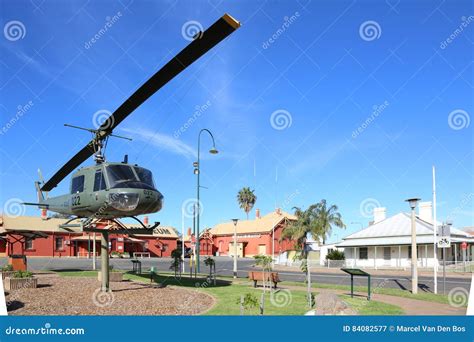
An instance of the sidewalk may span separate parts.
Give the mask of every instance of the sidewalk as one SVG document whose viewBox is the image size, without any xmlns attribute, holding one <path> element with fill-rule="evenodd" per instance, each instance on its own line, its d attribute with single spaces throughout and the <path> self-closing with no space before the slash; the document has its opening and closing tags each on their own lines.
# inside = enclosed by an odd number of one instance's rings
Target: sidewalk
<svg viewBox="0 0 474 342">
<path fill-rule="evenodd" d="M 402 276 L 411 277 L 411 269 L 402 270 L 404 269 L 376 269 L 364 268 L 363 270 L 369 273 L 373 276 Z M 318 273 L 346 274 L 338 268 L 329 268 L 321 266 L 316 267 L 312 265 L 311 270 L 312 274 Z M 273 268 L 274 271 L 285 272 L 301 272 L 300 266 L 295 266 L 275 265 Z M 473 273 L 469 272 L 464 273 L 454 272 L 446 272 L 446 278 L 458 278 L 471 279 Z M 419 276 L 428 277 L 433 277 L 433 270 L 420 270 L 419 268 L 418 273 Z M 438 269 L 438 279 L 442 279 L 442 269 Z"/>
</svg>

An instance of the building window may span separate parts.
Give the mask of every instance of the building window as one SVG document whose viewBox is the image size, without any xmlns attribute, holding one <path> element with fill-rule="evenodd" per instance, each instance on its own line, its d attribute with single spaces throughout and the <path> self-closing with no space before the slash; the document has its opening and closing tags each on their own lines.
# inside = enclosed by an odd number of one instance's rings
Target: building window
<svg viewBox="0 0 474 342">
<path fill-rule="evenodd" d="M 34 248 L 33 244 L 33 240 L 31 239 L 27 239 L 25 242 L 25 249 L 28 250 L 33 250 Z"/>
<path fill-rule="evenodd" d="M 83 192 L 84 188 L 84 181 L 85 177 L 86 176 L 82 175 L 72 179 L 71 188 L 71 194 L 79 193 Z"/>
<path fill-rule="evenodd" d="M 359 259 L 363 260 L 367 260 L 368 258 L 368 248 L 366 247 L 363 247 L 359 248 Z"/>
<path fill-rule="evenodd" d="M 168 244 L 163 244 L 162 246 L 162 250 L 163 252 L 167 251 L 168 247 Z"/>
<path fill-rule="evenodd" d="M 62 250 L 63 250 L 64 242 L 64 238 L 62 237 L 56 237 L 55 240 L 55 250 L 59 251 Z"/>
</svg>

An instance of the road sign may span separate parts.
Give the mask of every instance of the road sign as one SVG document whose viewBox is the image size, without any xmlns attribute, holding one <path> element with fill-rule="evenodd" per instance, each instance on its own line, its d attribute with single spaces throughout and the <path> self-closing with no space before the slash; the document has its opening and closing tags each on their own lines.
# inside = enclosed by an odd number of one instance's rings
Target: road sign
<svg viewBox="0 0 474 342">
<path fill-rule="evenodd" d="M 438 248 L 449 248 L 451 245 L 451 240 L 449 236 L 448 237 L 444 236 L 445 237 L 439 237 L 438 240 Z"/>
<path fill-rule="evenodd" d="M 438 248 L 448 248 L 451 246 L 451 242 L 450 225 L 446 224 L 444 224 L 438 227 L 438 240 L 437 245 L 438 243 Z"/>
</svg>

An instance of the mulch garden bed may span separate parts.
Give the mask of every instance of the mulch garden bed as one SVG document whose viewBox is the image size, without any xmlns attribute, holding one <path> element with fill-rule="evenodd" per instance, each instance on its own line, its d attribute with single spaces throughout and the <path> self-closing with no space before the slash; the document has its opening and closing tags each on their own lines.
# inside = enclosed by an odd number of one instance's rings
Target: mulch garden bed
<svg viewBox="0 0 474 342">
<path fill-rule="evenodd" d="M 152 287 L 148 284 L 131 281 L 125 281 L 118 283 L 111 283 L 112 294 L 105 294 L 99 291 L 100 283 L 96 278 L 74 277 L 61 277 L 56 275 L 38 276 L 38 289 L 32 289 L 26 288 L 12 291 L 6 294 L 7 307 L 9 315 L 196 315 L 204 312 L 213 306 L 214 298 L 197 290 L 171 286 L 167 287 Z"/>
</svg>

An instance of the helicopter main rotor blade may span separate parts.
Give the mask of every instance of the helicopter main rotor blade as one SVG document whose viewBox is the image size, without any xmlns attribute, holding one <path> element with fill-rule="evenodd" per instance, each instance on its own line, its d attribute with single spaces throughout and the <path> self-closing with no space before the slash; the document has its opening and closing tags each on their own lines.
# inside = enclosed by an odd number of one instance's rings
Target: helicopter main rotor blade
<svg viewBox="0 0 474 342">
<path fill-rule="evenodd" d="M 82 149 L 55 173 L 41 188 L 42 191 L 50 191 L 62 180 L 70 173 L 91 156 L 95 153 L 93 146 L 89 144 Z"/>
<path fill-rule="evenodd" d="M 240 27 L 240 23 L 226 13 L 206 30 L 197 34 L 194 40 L 164 66 L 157 72 L 137 90 L 118 108 L 114 111 L 108 119 L 104 121 L 97 131 L 98 131 L 96 139 L 103 140 L 129 115 L 151 96 L 181 72 L 233 32 Z M 87 145 L 72 158 L 47 181 L 41 188 L 42 191 L 50 191 L 70 173 L 91 156 L 95 153 L 92 142 Z"/>
<path fill-rule="evenodd" d="M 118 108 L 107 120 L 103 122 L 99 129 L 109 133 L 130 114 L 151 96 L 172 79 L 216 45 L 237 29 L 241 24 L 229 15 L 225 14 L 204 32 L 199 32 L 194 40 L 157 72 L 147 81 Z"/>
</svg>

